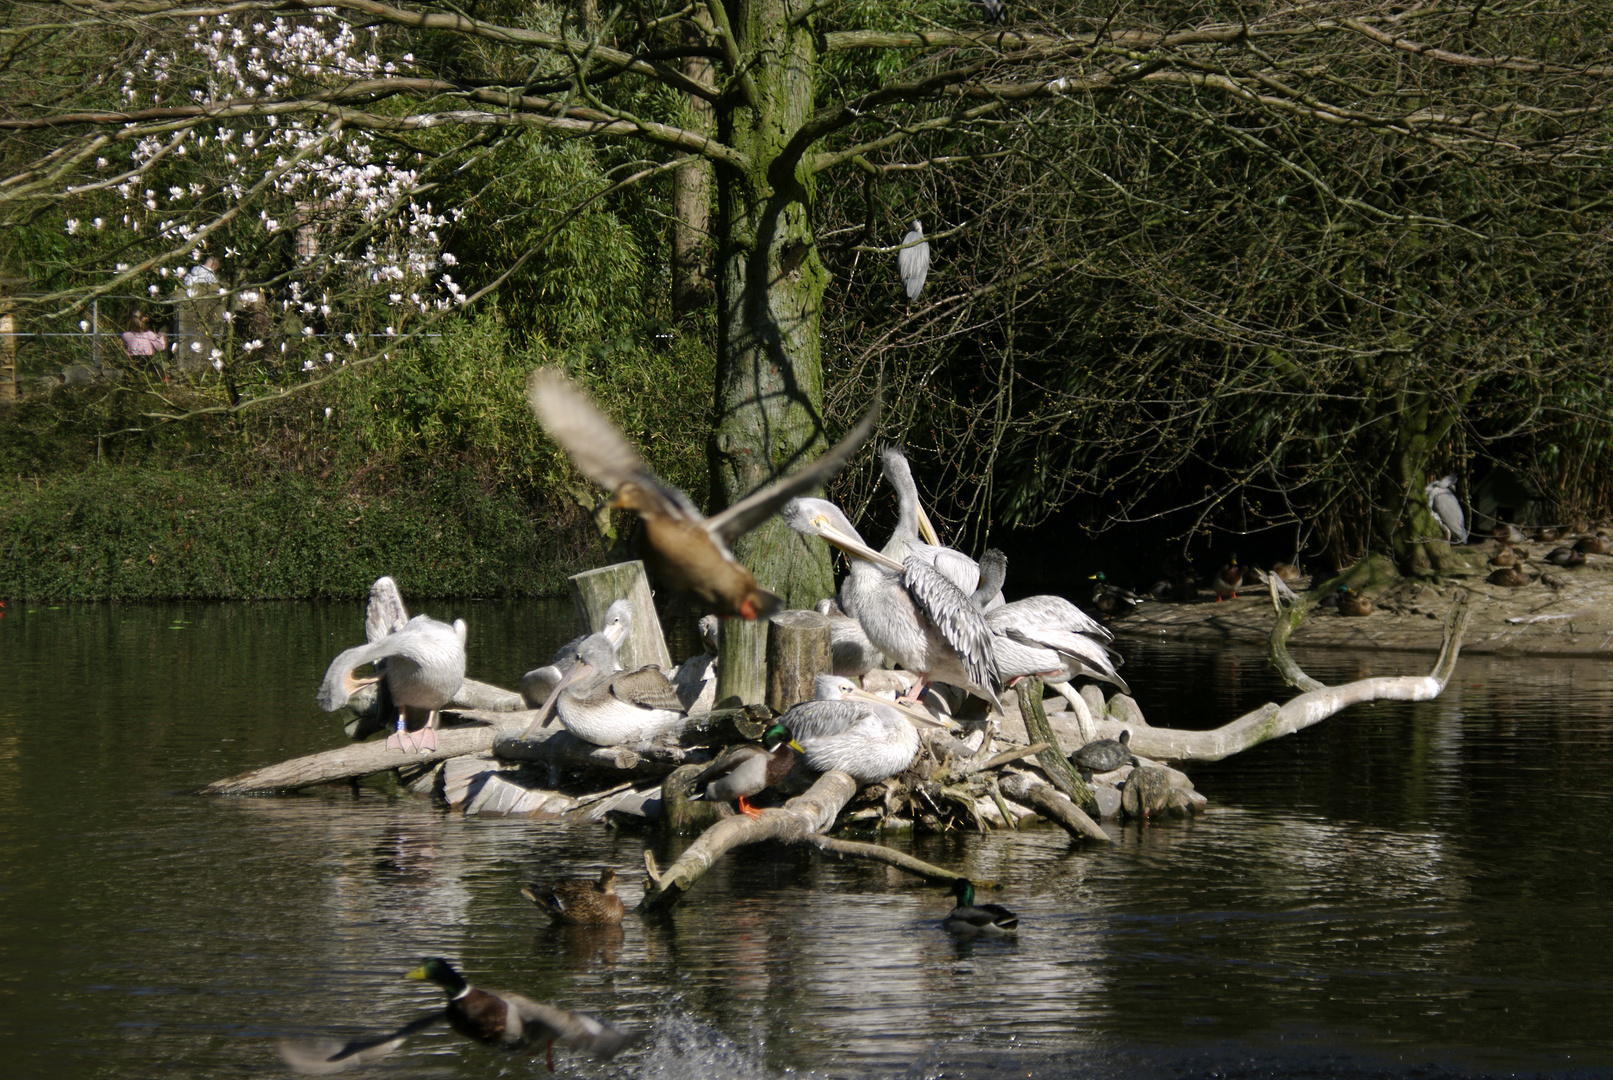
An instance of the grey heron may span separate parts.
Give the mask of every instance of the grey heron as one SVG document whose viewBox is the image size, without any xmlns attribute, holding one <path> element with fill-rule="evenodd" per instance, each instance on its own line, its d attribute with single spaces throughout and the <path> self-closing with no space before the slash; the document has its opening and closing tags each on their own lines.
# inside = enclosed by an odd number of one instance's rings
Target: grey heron
<svg viewBox="0 0 1613 1080">
<path fill-rule="evenodd" d="M 1458 544 L 1466 544 L 1468 537 L 1463 511 L 1454 489 L 1457 482 L 1456 475 L 1449 475 L 1426 485 L 1425 490 L 1430 512 L 1443 529 L 1448 539 Z"/>
<path fill-rule="evenodd" d="M 924 237 L 922 221 L 914 220 L 910 231 L 904 236 L 898 256 L 898 270 L 909 300 L 913 300 L 918 297 L 924 286 L 930 264 L 930 247 Z"/>
</svg>

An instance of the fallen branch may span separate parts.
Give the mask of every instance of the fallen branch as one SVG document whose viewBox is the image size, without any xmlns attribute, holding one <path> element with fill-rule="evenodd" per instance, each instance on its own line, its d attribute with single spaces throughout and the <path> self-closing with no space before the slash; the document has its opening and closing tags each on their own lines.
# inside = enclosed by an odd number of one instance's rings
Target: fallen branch
<svg viewBox="0 0 1613 1080">
<path fill-rule="evenodd" d="M 960 876 L 957 872 L 934 865 L 882 845 L 837 839 L 822 835 L 813 835 L 806 838 L 806 842 L 824 852 L 883 863 L 934 881 L 950 883 Z"/>
<path fill-rule="evenodd" d="M 1131 729 L 1131 750 L 1140 755 L 1163 760 L 1219 760 L 1267 741 L 1310 727 L 1350 706 L 1371 701 L 1426 701 L 1439 697 L 1454 670 L 1459 655 L 1461 639 L 1471 618 L 1467 592 L 1459 590 L 1446 620 L 1443 646 L 1432 672 L 1427 676 L 1383 677 L 1364 679 L 1330 688 L 1310 679 L 1289 659 L 1293 671 L 1315 688 L 1280 706 L 1270 703 L 1214 731 L 1190 731 L 1124 724 L 1111 720 L 1100 722 L 1100 732 L 1114 738 L 1123 727 Z"/>
<path fill-rule="evenodd" d="M 718 822 L 703 833 L 666 869 L 646 887 L 640 911 L 660 911 L 669 909 L 725 854 L 738 847 L 766 840 L 801 842 L 832 827 L 840 811 L 857 792 L 857 784 L 850 776 L 836 769 L 824 774 L 803 794 L 788 801 L 784 807 L 763 810 L 757 818 L 738 814 Z"/>
<path fill-rule="evenodd" d="M 198 793 L 213 795 L 243 795 L 293 791 L 334 781 L 354 779 L 406 765 L 429 765 L 449 758 L 490 750 L 502 728 L 489 723 L 439 729 L 437 733 L 438 749 L 427 753 L 401 753 L 378 741 L 347 745 L 337 749 L 302 757 L 211 783 L 200 789 Z M 506 716 L 521 714 L 488 714 Z"/>
<path fill-rule="evenodd" d="M 1015 771 L 1004 771 L 999 780 L 999 788 L 1009 797 L 1034 809 L 1038 814 L 1063 828 L 1074 837 L 1101 841 L 1107 843 L 1112 842 L 1107 833 L 1087 814 L 1051 785 L 1028 773 Z"/>
<path fill-rule="evenodd" d="M 1037 754 L 1037 761 L 1054 785 L 1068 796 L 1078 806 L 1096 808 L 1096 799 L 1091 789 L 1070 763 L 1047 719 L 1042 702 L 1042 681 L 1032 676 L 1024 681 L 1018 694 L 1020 708 L 1029 736 L 1033 743 L 1046 743 L 1046 748 Z"/>
</svg>

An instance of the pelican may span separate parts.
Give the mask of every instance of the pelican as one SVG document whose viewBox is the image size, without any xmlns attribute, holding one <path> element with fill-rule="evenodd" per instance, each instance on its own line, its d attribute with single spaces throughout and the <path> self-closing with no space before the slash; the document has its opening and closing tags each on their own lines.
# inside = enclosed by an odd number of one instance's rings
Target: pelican
<svg viewBox="0 0 1613 1080">
<path fill-rule="evenodd" d="M 396 599 L 396 587 L 390 578 L 381 578 L 372 588 L 372 600 L 366 622 L 367 633 L 382 633 L 365 645 L 343 651 L 330 663 L 316 701 L 328 713 L 343 707 L 360 686 L 381 682 L 383 692 L 382 706 L 396 711 L 396 729 L 386 742 L 387 748 L 425 752 L 437 749 L 436 729 L 440 710 L 451 702 L 463 682 L 466 669 L 466 624 L 460 619 L 450 625 L 420 614 L 398 626 L 395 619 L 402 610 L 401 599 Z M 427 710 L 426 725 L 414 736 L 408 731 L 407 708 Z M 378 673 L 372 678 L 358 679 L 353 672 L 366 665 L 374 665 Z"/>
<path fill-rule="evenodd" d="M 832 668 L 833 674 L 854 679 L 860 682 L 867 673 L 883 665 L 885 657 L 869 640 L 859 621 L 845 613 L 835 599 L 827 598 L 819 601 L 814 609 L 830 619 Z"/>
<path fill-rule="evenodd" d="M 528 672 L 520 680 L 519 689 L 527 704 L 532 708 L 542 703 L 564 677 L 570 666 L 572 656 L 587 635 L 582 635 L 571 640 L 557 649 L 550 664 Z M 603 623 L 598 632 L 607 638 L 613 649 L 610 671 L 622 670 L 615 653 L 631 634 L 632 618 L 632 602 L 626 599 L 618 599 L 607 608 Z"/>
<path fill-rule="evenodd" d="M 904 236 L 901 249 L 898 254 L 898 269 L 906 292 L 910 300 L 917 299 L 924 286 L 930 263 L 930 248 L 924 237 L 922 222 L 914 219 L 912 229 Z"/>
<path fill-rule="evenodd" d="M 1425 489 L 1429 510 L 1446 534 L 1447 539 L 1459 544 L 1466 544 L 1468 536 L 1461 505 L 1454 490 L 1458 478 L 1453 474 L 1427 484 Z"/>
<path fill-rule="evenodd" d="M 790 497 L 818 486 L 839 470 L 872 432 L 880 411 L 880 394 L 850 433 L 813 464 L 754 491 L 712 518 L 705 518 L 684 493 L 657 478 L 612 422 L 556 368 L 537 369 L 527 382 L 528 401 L 541 424 L 566 451 L 582 473 L 612 492 L 611 505 L 635 511 L 643 522 L 642 553 L 647 564 L 670 588 L 691 594 L 722 616 L 739 616 L 752 620 L 778 610 L 780 598 L 759 586 L 751 572 L 733 557 L 729 544 L 773 515 Z"/>
<path fill-rule="evenodd" d="M 939 722 L 920 718 L 858 688 L 848 677 L 821 674 L 815 680 L 815 699 L 797 704 L 780 718 L 805 756 L 809 766 L 821 772 L 839 769 L 862 783 L 876 783 L 905 771 L 912 763 L 921 745 L 916 723 L 943 726 Z"/>
<path fill-rule="evenodd" d="M 937 534 L 923 510 L 908 460 L 900 447 L 888 446 L 881 452 L 883 475 L 896 493 L 898 500 L 898 518 L 896 526 L 882 551 L 884 555 L 899 562 L 912 555 L 929 563 L 964 593 L 971 594 L 979 587 L 982 571 L 981 565 L 960 551 L 940 544 Z M 985 611 L 1003 603 L 1000 579 L 986 602 Z"/>
<path fill-rule="evenodd" d="M 990 630 L 969 597 L 933 567 L 914 555 L 899 563 L 868 547 L 838 507 L 824 499 L 794 499 L 783 512 L 787 524 L 798 533 L 819 536 L 848 554 L 850 569 L 840 591 L 848 612 L 859 620 L 870 642 L 898 664 L 919 677 L 908 700 L 916 702 L 930 681 L 950 682 L 988 700 L 1002 712 L 995 690 L 1000 683 Z"/>
<path fill-rule="evenodd" d="M 716 670 L 720 621 L 715 615 L 705 615 L 697 623 L 705 652 L 688 658 L 671 674 L 671 681 L 686 713 L 692 715 L 710 712 L 715 700 L 717 681 Z"/>
<path fill-rule="evenodd" d="M 656 666 L 646 666 L 630 672 L 612 672 L 614 650 L 605 635 L 597 634 L 585 638 L 570 654 L 571 668 L 540 708 L 538 714 L 522 735 L 524 739 L 540 726 L 547 726 L 556 712 L 566 730 L 577 737 L 601 746 L 637 742 L 682 716 L 682 706 L 670 681 Z"/>
</svg>

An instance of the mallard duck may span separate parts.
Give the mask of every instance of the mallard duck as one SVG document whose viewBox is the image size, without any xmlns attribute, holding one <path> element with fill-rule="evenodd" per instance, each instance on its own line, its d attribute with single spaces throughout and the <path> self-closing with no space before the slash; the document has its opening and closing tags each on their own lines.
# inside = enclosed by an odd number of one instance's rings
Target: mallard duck
<svg viewBox="0 0 1613 1080">
<path fill-rule="evenodd" d="M 1337 606 L 1340 615 L 1356 617 L 1369 615 L 1374 609 L 1374 604 L 1370 599 L 1352 589 L 1346 585 L 1339 585 L 1337 592 Z"/>
<path fill-rule="evenodd" d="M 450 625 L 420 614 L 409 620 L 394 582 L 387 576 L 374 582 L 366 622 L 368 644 L 343 651 L 330 663 L 316 700 L 319 707 L 330 713 L 344 706 L 360 686 L 381 682 L 383 718 L 396 720 L 396 728 L 385 744 L 400 751 L 434 751 L 437 747 L 436 731 L 440 709 L 449 704 L 463 683 L 466 669 L 466 624 L 460 619 Z M 411 708 L 427 712 L 425 726 L 411 735 L 406 710 Z M 375 677 L 358 679 L 353 672 L 366 665 L 375 665 Z"/>
<path fill-rule="evenodd" d="M 537 1043 L 544 1043 L 548 1067 L 553 1071 L 553 1044 L 557 1039 L 606 1062 L 637 1039 L 637 1033 L 612 1026 L 586 1015 L 531 1000 L 513 993 L 486 991 L 472 986 L 444 959 L 432 957 L 406 975 L 408 979 L 432 982 L 442 988 L 449 998 L 446 1006 L 385 1035 L 360 1038 L 343 1043 L 335 1040 L 281 1040 L 277 1048 L 282 1059 L 295 1071 L 314 1074 L 331 1073 L 369 1062 L 399 1047 L 406 1037 L 445 1019 L 457 1033 L 491 1047 L 506 1050 L 535 1050 Z"/>
<path fill-rule="evenodd" d="M 1116 739 L 1098 739 L 1087 743 L 1070 755 L 1070 762 L 1078 771 L 1084 780 L 1090 780 L 1093 774 L 1111 772 L 1126 765 L 1135 763 L 1136 759 L 1129 747 L 1131 731 L 1124 728 Z"/>
<path fill-rule="evenodd" d="M 791 739 L 790 731 L 783 723 L 775 722 L 764 731 L 760 744 L 747 744 L 734 747 L 718 757 L 694 778 L 695 798 L 704 798 L 718 802 L 737 802 L 739 811 L 751 817 L 760 817 L 760 811 L 750 806 L 746 800 L 785 778 L 794 766 L 794 753 L 803 749 Z"/>
<path fill-rule="evenodd" d="M 1553 542 L 1559 539 L 1562 535 L 1562 531 L 1558 527 L 1548 526 L 1543 526 L 1536 531 L 1536 539 L 1542 542 Z"/>
<path fill-rule="evenodd" d="M 1575 543 L 1575 550 L 1585 554 L 1592 554 L 1605 555 L 1613 553 L 1613 542 L 1606 537 L 1598 534 L 1583 537 Z"/>
<path fill-rule="evenodd" d="M 1505 522 L 1499 522 L 1492 528 L 1492 535 L 1503 543 L 1514 545 L 1526 542 L 1528 538 L 1524 532 L 1516 526 Z"/>
<path fill-rule="evenodd" d="M 1211 588 L 1216 594 L 1219 602 L 1229 598 L 1236 599 L 1236 590 L 1242 582 L 1245 570 L 1237 564 L 1235 553 L 1230 563 L 1222 567 L 1211 581 Z"/>
<path fill-rule="evenodd" d="M 548 914 L 554 923 L 594 926 L 620 924 L 625 914 L 624 904 L 615 891 L 616 869 L 607 867 L 603 869 L 597 880 L 586 878 L 569 878 L 550 885 L 535 884 L 521 886 L 521 893 Z"/>
<path fill-rule="evenodd" d="M 1109 583 L 1105 572 L 1099 570 L 1088 578 L 1094 582 L 1091 592 L 1091 605 L 1102 614 L 1108 616 L 1122 615 L 1129 612 L 1143 601 L 1128 590 Z"/>
<path fill-rule="evenodd" d="M 943 928 L 950 933 L 961 937 L 978 936 L 1011 936 L 1017 934 L 1018 916 L 1003 906 L 992 904 L 976 905 L 974 901 L 974 886 L 969 879 L 960 877 L 953 882 L 952 891 L 958 903 L 942 921 Z"/>
<path fill-rule="evenodd" d="M 1531 583 L 1532 579 L 1521 567 L 1513 566 L 1495 570 L 1490 574 L 1487 580 L 1494 585 L 1512 588 L 1517 588 L 1525 586 Z"/>
<path fill-rule="evenodd" d="M 1272 565 L 1270 572 L 1285 583 L 1291 584 L 1301 576 L 1301 572 L 1297 564 L 1286 562 L 1277 562 Z"/>
<path fill-rule="evenodd" d="M 1586 561 L 1585 553 L 1566 546 L 1560 546 L 1555 548 L 1544 557 L 1546 561 L 1561 567 L 1575 567 L 1583 565 Z"/>
<path fill-rule="evenodd" d="M 1504 543 L 1488 560 L 1490 565 L 1497 567 L 1503 567 L 1516 566 L 1523 562 L 1523 557 L 1517 549 Z"/>
<path fill-rule="evenodd" d="M 620 431 L 559 369 L 545 368 L 534 372 L 527 384 L 528 402 L 545 430 L 562 446 L 582 473 L 612 492 L 611 505 L 634 511 L 643 523 L 641 550 L 648 567 L 671 588 L 692 595 L 720 615 L 754 619 L 770 614 L 779 607 L 780 598 L 759 586 L 751 572 L 734 558 L 728 545 L 769 518 L 793 496 L 819 486 L 843 466 L 872 432 L 880 410 L 879 394 L 855 428 L 813 464 L 746 495 L 712 518 L 705 518 L 683 492 L 665 483 L 650 470 Z"/>
</svg>

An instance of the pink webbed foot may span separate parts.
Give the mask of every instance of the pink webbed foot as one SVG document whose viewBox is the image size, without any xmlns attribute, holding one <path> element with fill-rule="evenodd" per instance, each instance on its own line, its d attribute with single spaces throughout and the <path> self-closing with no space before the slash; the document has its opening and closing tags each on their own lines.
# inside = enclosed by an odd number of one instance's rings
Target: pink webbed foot
<svg viewBox="0 0 1613 1080">
<path fill-rule="evenodd" d="M 414 747 L 416 751 L 422 753 L 435 751 L 438 746 L 435 727 L 429 724 L 414 735 Z"/>
<path fill-rule="evenodd" d="M 406 720 L 400 716 L 397 722 L 396 730 L 386 739 L 386 749 L 407 753 L 412 752 L 416 747 L 415 741 L 407 729 Z"/>
</svg>

